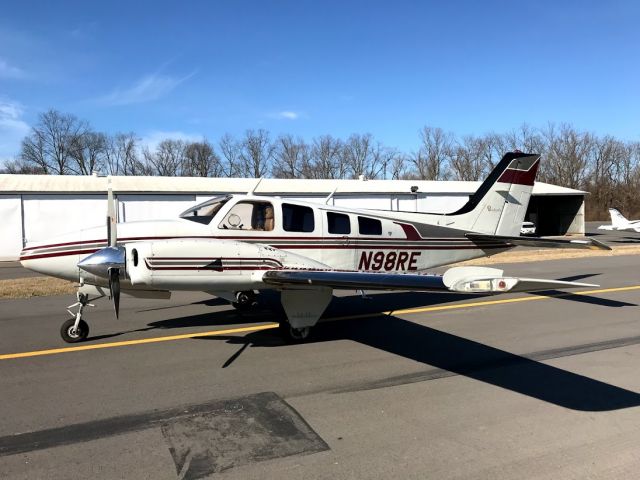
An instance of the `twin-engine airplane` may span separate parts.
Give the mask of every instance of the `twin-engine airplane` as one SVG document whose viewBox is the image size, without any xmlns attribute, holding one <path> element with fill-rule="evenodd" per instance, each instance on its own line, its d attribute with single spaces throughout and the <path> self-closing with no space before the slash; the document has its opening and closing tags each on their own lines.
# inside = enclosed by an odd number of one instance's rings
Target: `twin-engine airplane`
<svg viewBox="0 0 640 480">
<path fill-rule="evenodd" d="M 169 298 L 171 290 L 202 291 L 230 300 L 236 308 L 245 309 L 256 304 L 256 290 L 274 289 L 281 291 L 281 301 L 287 318 L 280 323 L 283 335 L 292 342 L 305 340 L 331 300 L 333 289 L 441 291 L 483 294 L 591 286 L 584 283 L 505 276 L 501 269 L 478 267 L 452 267 L 442 275 L 424 274 L 425 269 L 494 254 L 519 245 L 550 247 L 609 249 L 595 240 L 554 240 L 519 237 L 519 231 L 527 208 L 539 162 L 539 155 L 508 152 L 463 207 L 449 214 L 438 214 L 352 209 L 249 194 L 216 197 L 187 210 L 177 220 L 132 222 L 117 225 L 113 195 L 109 187 L 107 226 L 88 229 L 25 247 L 20 259 L 24 267 L 45 274 L 79 282 L 76 313 L 62 325 L 61 336 L 67 342 L 77 342 L 87 338 L 90 329 L 82 317 L 84 308 L 90 301 L 108 294 L 113 300 L 117 318 L 121 291 L 134 297 Z"/>
<path fill-rule="evenodd" d="M 611 217 L 611 225 L 602 225 L 597 228 L 599 229 L 612 231 L 610 230 L 631 231 L 640 232 L 640 220 L 629 220 L 620 213 L 617 209 L 613 208 L 609 208 L 609 212 Z"/>
</svg>

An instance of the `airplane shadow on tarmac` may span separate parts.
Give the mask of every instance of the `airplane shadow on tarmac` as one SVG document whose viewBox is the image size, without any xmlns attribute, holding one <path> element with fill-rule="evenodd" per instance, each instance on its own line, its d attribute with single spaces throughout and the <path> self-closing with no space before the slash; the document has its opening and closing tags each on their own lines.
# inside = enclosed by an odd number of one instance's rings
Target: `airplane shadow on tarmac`
<svg viewBox="0 0 640 480">
<path fill-rule="evenodd" d="M 351 340 L 396 355 L 434 367 L 443 371 L 431 370 L 416 374 L 411 374 L 357 386 L 354 390 L 365 390 L 440 378 L 455 375 L 461 375 L 569 409 L 583 411 L 607 411 L 640 406 L 640 394 L 543 363 L 468 339 L 392 316 L 379 316 L 363 320 L 347 320 L 322 323 L 317 326 L 309 343 L 343 340 Z M 285 345 L 274 329 L 250 333 L 244 337 L 226 336 L 199 337 L 195 340 L 218 340 L 242 346 L 222 367 L 227 367 L 249 347 L 281 347 Z M 611 347 L 602 344 L 532 354 L 532 357 L 553 358 Z M 626 343 L 640 343 L 640 336 Z"/>
<path fill-rule="evenodd" d="M 640 394 L 537 361 L 616 347 L 615 341 L 537 352 L 525 357 L 458 336 L 379 312 L 420 305 L 435 304 L 478 297 L 473 295 L 392 293 L 373 295 L 370 301 L 354 301 L 354 297 L 339 297 L 334 299 L 327 314 L 330 318 L 335 311 L 344 314 L 346 307 L 357 305 L 357 312 L 372 317 L 321 322 L 315 328 L 310 343 L 343 340 L 350 340 L 436 368 L 424 372 L 397 377 L 357 386 L 355 390 L 364 390 L 433 379 L 454 375 L 461 375 L 569 409 L 584 411 L 607 411 L 640 406 Z M 248 347 L 285 347 L 284 343 L 275 330 L 265 330 L 242 336 L 219 336 L 201 337 L 196 340 L 218 340 L 240 345 L 240 349 L 224 363 L 223 368 L 230 366 Z M 574 300 L 615 307 L 634 305 L 581 295 L 568 295 Z M 640 343 L 639 337 L 625 340 L 624 345 Z"/>
<path fill-rule="evenodd" d="M 392 316 L 394 310 L 428 306 L 482 297 L 477 295 L 394 292 L 373 295 L 367 301 L 358 296 L 335 297 L 321 321 L 314 329 L 310 343 L 344 340 L 350 340 L 433 367 L 427 371 L 382 380 L 354 387 L 355 390 L 365 390 L 428 380 L 455 375 L 461 375 L 569 409 L 584 411 L 607 411 L 640 406 L 640 394 L 543 363 L 539 361 L 640 343 L 640 336 L 618 340 L 532 353 L 527 358 L 468 339 Z M 244 324 L 252 322 L 274 321 L 284 315 L 276 292 L 266 292 L 261 295 L 261 305 L 257 312 L 243 313 L 229 310 L 183 317 L 149 323 L 145 330 Z M 275 329 L 249 333 L 244 336 L 219 335 L 197 338 L 193 340 L 217 340 L 239 345 L 240 349 L 226 361 L 222 368 L 228 368 L 249 347 L 287 347 Z M 560 298 L 611 307 L 633 306 L 629 303 L 561 292 L 539 292 L 538 295 L 561 294 Z M 356 314 L 358 318 L 344 318 Z"/>
</svg>

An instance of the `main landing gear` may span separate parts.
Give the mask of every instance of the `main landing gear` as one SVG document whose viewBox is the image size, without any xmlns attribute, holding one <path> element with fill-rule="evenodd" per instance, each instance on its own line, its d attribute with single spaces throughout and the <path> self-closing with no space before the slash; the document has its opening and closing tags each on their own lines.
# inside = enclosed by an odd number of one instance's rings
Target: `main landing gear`
<svg viewBox="0 0 640 480">
<path fill-rule="evenodd" d="M 246 311 L 257 306 L 258 302 L 257 300 L 257 296 L 253 290 L 248 290 L 246 291 L 240 291 L 236 293 L 236 301 L 231 303 L 233 307 L 240 311 Z"/>
<path fill-rule="evenodd" d="M 77 302 L 67 307 L 67 311 L 73 316 L 63 323 L 60 330 L 60 333 L 63 340 L 68 343 L 75 343 L 83 341 L 88 337 L 89 331 L 89 325 L 82 319 L 82 315 L 84 307 L 89 306 L 93 307 L 94 305 L 89 303 L 89 296 L 88 294 L 77 292 Z M 70 309 L 75 307 L 78 307 L 77 313 L 73 313 Z"/>
<path fill-rule="evenodd" d="M 279 333 L 284 340 L 288 343 L 302 343 L 308 340 L 310 336 L 311 332 L 311 327 L 305 327 L 297 328 L 293 327 L 288 321 L 283 321 L 279 323 L 278 329 Z"/>
</svg>

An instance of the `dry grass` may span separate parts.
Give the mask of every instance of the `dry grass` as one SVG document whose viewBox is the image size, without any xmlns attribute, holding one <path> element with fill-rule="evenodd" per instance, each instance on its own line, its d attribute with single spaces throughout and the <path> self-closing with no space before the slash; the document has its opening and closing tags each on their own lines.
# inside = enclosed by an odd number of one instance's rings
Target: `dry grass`
<svg viewBox="0 0 640 480">
<path fill-rule="evenodd" d="M 75 293 L 77 287 L 76 283 L 50 277 L 28 277 L 22 278 L 0 280 L 0 298 L 10 299 L 23 298 L 27 298 L 37 296 L 61 295 L 66 294 Z"/>
<path fill-rule="evenodd" d="M 553 260 L 593 257 L 607 257 L 640 254 L 640 246 L 625 246 L 613 247 L 612 251 L 602 250 L 564 249 L 517 250 L 505 252 L 489 257 L 472 260 L 459 263 L 455 265 L 487 265 L 507 263 L 518 263 Z"/>
<path fill-rule="evenodd" d="M 487 265 L 541 261 L 576 258 L 614 256 L 640 254 L 640 246 L 619 246 L 610 251 L 596 250 L 543 249 L 539 250 L 519 250 L 506 252 L 489 257 L 463 262 L 456 265 Z M 75 293 L 77 287 L 76 283 L 49 277 L 29 277 L 14 279 L 0 280 L 0 298 L 11 299 L 39 296 L 61 295 Z"/>
</svg>

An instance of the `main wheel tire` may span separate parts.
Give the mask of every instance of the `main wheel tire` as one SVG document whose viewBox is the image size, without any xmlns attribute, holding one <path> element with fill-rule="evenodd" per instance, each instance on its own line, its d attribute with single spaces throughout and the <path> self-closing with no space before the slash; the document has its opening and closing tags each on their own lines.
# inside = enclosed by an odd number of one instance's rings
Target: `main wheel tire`
<svg viewBox="0 0 640 480">
<path fill-rule="evenodd" d="M 75 323 L 75 319 L 71 318 L 63 323 L 60 330 L 60 333 L 63 340 L 68 343 L 75 343 L 83 341 L 88 337 L 89 331 L 89 326 L 85 321 L 81 319 L 79 323 L 77 328 L 74 328 Z"/>
<path fill-rule="evenodd" d="M 231 303 L 233 307 L 240 311 L 245 311 L 249 310 L 257 305 L 257 296 L 252 290 L 238 292 L 236 297 L 237 301 Z"/>
<path fill-rule="evenodd" d="M 281 322 L 279 325 L 279 330 L 280 334 L 287 343 L 291 343 L 293 344 L 306 342 L 309 338 L 311 333 L 311 327 L 294 328 L 287 322 Z"/>
</svg>

